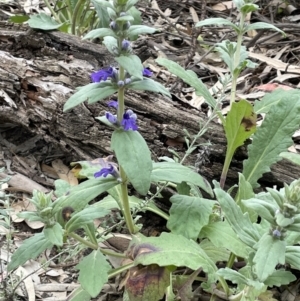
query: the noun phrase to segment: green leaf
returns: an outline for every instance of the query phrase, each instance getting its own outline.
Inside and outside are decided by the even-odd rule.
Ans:
[[[185,82],[191,86],[196,89],[196,94],[204,97],[206,102],[213,108],[215,108],[216,104],[216,100],[213,98],[208,89],[198,77],[195,72],[194,72],[190,70],[186,70],[178,64],[175,62],[167,59],[161,58],[159,58],[155,60],[159,64],[165,67],[173,74],[174,74],[180,78]]]
[[[219,269],[217,272],[218,275],[234,283],[239,285],[239,286],[243,284],[247,284],[248,280],[246,277],[238,272],[227,267],[225,268]]]
[[[63,245],[63,241],[64,231],[60,224],[59,223],[55,223],[54,225],[50,227],[46,226],[43,231],[45,238],[51,242],[51,244],[58,246],[62,246]]]
[[[117,180],[111,177],[110,178],[106,178],[90,179],[79,184],[79,185],[72,187],[68,193],[64,196],[55,201],[53,208],[53,211],[56,212],[63,208],[68,206],[72,207],[75,211],[79,211],[86,207],[89,202],[102,193],[119,184]]]
[[[151,34],[157,31],[157,29],[153,28],[143,25],[131,25],[129,29],[127,30],[127,34],[129,38],[134,37],[141,34]]]
[[[70,301],[89,301],[91,300],[91,296],[81,287],[78,287],[69,294],[67,299],[65,300]]]
[[[139,0],[128,0],[127,2],[126,0],[126,4],[124,10],[125,11],[127,11],[136,4]]]
[[[238,27],[235,25],[227,19],[221,18],[211,18],[204,20],[197,23],[195,24],[197,25],[194,26],[199,27],[210,25],[224,25],[232,27],[234,29]]]
[[[214,189],[217,198],[225,215],[226,219],[232,228],[243,242],[247,244],[248,246],[253,247],[253,245],[259,241],[260,237],[259,233],[250,221],[248,213],[243,214],[240,208],[231,197],[230,195],[221,189],[218,188]]]
[[[200,246],[205,252],[211,260],[215,263],[222,261],[228,261],[230,254],[230,253],[225,247],[221,247],[221,246],[217,248],[211,241],[207,239],[203,239],[200,243]]]
[[[300,251],[300,246],[287,246],[286,248],[285,257],[285,261],[286,263],[291,265],[292,267],[297,269],[300,270],[300,255],[299,257]]]
[[[83,259],[76,267],[80,270],[79,275],[79,281],[83,289],[89,293],[92,297],[96,297],[100,292],[103,286],[108,280],[108,272],[111,268],[103,254],[98,250],[94,250],[92,253],[85,257]]]
[[[115,57],[115,60],[131,75],[136,77],[140,79],[144,78],[143,77],[142,73],[144,68],[139,57],[135,55],[133,55],[123,56],[125,55],[119,57]]]
[[[285,36],[285,33],[281,30],[275,26],[269,23],[261,22],[257,22],[255,23],[249,24],[247,27],[246,31],[254,30],[259,29],[271,29],[279,32],[283,35]]]
[[[93,103],[101,100],[113,94],[117,91],[117,88],[111,85],[110,81],[106,81],[104,82],[96,83],[92,83],[80,88],[77,92],[70,97],[64,105],[64,112],[65,112],[71,109],[85,101],[88,100],[89,103]]]
[[[114,21],[119,22],[125,22],[129,21],[130,22],[134,21],[134,18],[130,15],[127,15],[119,17]]]
[[[54,193],[56,197],[58,197],[62,196],[66,193],[67,193],[72,186],[70,183],[64,180],[60,179],[56,180],[55,179],[54,186],[55,184],[55,189]]]
[[[297,279],[290,271],[280,270],[275,270],[264,282],[264,284],[270,287],[275,286],[280,287],[280,286],[289,284],[291,282],[296,280]]]
[[[14,15],[10,17],[9,20],[10,22],[17,23],[23,23],[27,21],[30,17],[27,15]]]
[[[300,121],[300,92],[298,95],[288,94],[282,95],[282,97],[276,106],[272,106],[261,126],[257,130],[254,136],[252,144],[248,148],[248,159],[243,162],[244,167],[243,172],[246,180],[250,182],[253,187],[258,187],[257,181],[263,174],[270,171],[270,166],[281,159],[279,154],[284,151],[293,144],[292,135],[298,129]],[[276,100],[278,94],[274,92],[274,99]]]
[[[280,153],[280,155],[281,157],[286,159],[298,165],[300,165],[300,154],[288,152],[284,152]]]
[[[209,223],[209,217],[212,212],[212,209],[215,203],[214,201],[202,198],[186,196],[187,195],[173,195],[170,200],[172,204],[170,211],[170,217],[168,221],[167,226],[174,234],[180,234],[189,239],[197,240],[197,239],[202,228]]]
[[[89,206],[83,210],[73,215],[72,216],[70,220],[66,223],[65,228],[69,233],[81,228],[85,225],[89,223],[96,218],[100,218],[105,216],[110,213],[110,211],[102,207],[101,206],[96,208],[91,206]]]
[[[175,162],[158,162],[153,164],[153,170],[151,176],[151,181],[156,183],[164,181],[167,181],[180,184],[182,182],[191,183],[198,186],[212,196],[213,196],[212,190],[210,184],[200,175],[194,171],[190,168]]]
[[[92,39],[101,38],[107,36],[117,37],[112,29],[108,28],[99,28],[92,30],[82,38],[85,40],[88,39]]]
[[[160,266],[176,266],[178,267],[185,266],[193,270],[198,270],[201,266],[205,272],[209,274],[215,274],[217,268],[211,259],[206,254],[197,243],[182,236],[163,232],[160,237],[139,237],[139,241],[133,240],[130,245],[133,249],[132,254],[136,254],[134,261],[135,265],[141,264],[146,265],[156,264]]]
[[[159,93],[169,96],[167,97],[171,97],[170,93],[164,86],[157,82],[149,78],[144,78],[141,80],[137,80],[132,82],[128,85],[127,86],[128,88],[139,91],[145,91],[143,90],[150,91]]]
[[[135,131],[129,131],[117,130],[113,132],[111,143],[111,146],[115,153],[119,164],[124,170],[129,180],[138,193],[142,195],[146,195],[150,187],[151,181],[150,181],[152,169],[151,153],[144,139],[139,132]]]
[[[259,199],[260,198],[250,198],[252,199],[244,200],[242,202],[245,207],[249,208],[257,212],[258,215],[266,220],[273,225],[276,225],[275,220],[275,216],[276,210],[280,209],[279,208],[271,203],[267,201]]]
[[[118,49],[118,45],[117,40],[115,37],[109,36],[105,36],[103,39],[103,43],[111,54],[114,56],[115,56],[115,49]]]
[[[253,259],[254,264],[255,272],[259,280],[263,282],[274,272],[277,264],[285,264],[285,251],[286,245],[285,241],[282,241],[266,233],[258,242],[254,247],[256,247],[257,251]]]
[[[262,283],[256,280],[254,280],[247,278],[242,274],[241,273],[226,267],[227,268],[218,270],[217,275],[218,275],[238,285],[238,287],[245,285],[252,287],[256,290],[260,290],[263,289],[264,285],[264,283]]]
[[[97,15],[99,19],[99,28],[108,28],[110,23],[110,19],[107,11],[107,7],[113,8],[113,6],[107,1],[92,0],[92,2],[95,8]]]
[[[30,259],[34,259],[44,251],[48,249],[52,248],[53,244],[48,240],[46,238],[43,233],[39,233],[37,234],[36,234],[30,238],[25,240],[21,246],[14,252],[8,265],[8,271],[11,271],[19,266],[23,264],[28,260]]]
[[[44,13],[39,13],[39,14],[31,16],[30,15],[30,19],[28,21],[28,25],[32,28],[34,28],[44,30],[53,30],[57,29],[63,25],[58,23],[48,15]]]
[[[228,114],[226,120],[224,127],[226,137],[227,141],[227,148],[224,166],[223,170],[227,172],[229,168],[233,156],[237,148],[243,145],[245,140],[249,138],[256,130],[256,114],[253,112],[251,104],[245,100],[242,100],[237,103],[233,103],[231,109]],[[224,174],[223,177],[227,177]]]
[[[292,101],[297,101],[298,98],[299,100],[299,90],[295,89],[296,90],[289,90],[287,91],[280,88],[281,89],[277,89],[271,93],[266,93],[264,97],[260,100],[256,100],[254,106],[254,110],[256,114],[267,113],[268,113],[271,107],[277,105],[283,98],[288,99],[291,97],[295,100]]]
[[[244,258],[247,258],[252,249],[239,239],[236,233],[232,229],[226,221],[215,222],[203,227],[200,234],[200,238],[206,238],[210,240],[214,244],[216,248],[226,248],[237,256]]]

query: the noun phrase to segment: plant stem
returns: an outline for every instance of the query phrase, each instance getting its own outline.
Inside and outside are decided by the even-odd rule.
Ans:
[[[60,23],[60,19],[58,15],[54,10],[48,1],[49,0],[44,0],[44,2],[48,9],[49,9],[51,13],[58,23]]]
[[[128,196],[127,177],[121,165],[120,168],[120,175],[122,180],[121,187],[121,194],[122,194],[121,198],[122,206],[122,210],[127,227],[131,235],[137,232],[132,218]]]
[[[86,0],[78,0],[78,2],[77,2],[75,7],[74,10],[72,18],[72,23],[71,32],[74,36],[76,33],[76,21],[78,16],[77,16],[80,9],[83,4],[84,6],[84,1]]]
[[[99,248],[99,246],[88,241],[84,239],[75,233],[68,233],[68,236],[73,238],[83,244],[92,249],[97,250],[99,249],[101,253],[112,256],[117,257],[125,258],[127,257],[123,254],[118,253],[114,252]]]
[[[120,185],[121,185],[121,200],[122,206],[121,210],[122,210],[127,227],[131,235],[137,232],[133,220],[130,209],[129,201],[128,196],[127,177],[124,170],[123,170],[122,166],[119,166],[120,172],[120,176],[122,181]],[[125,102],[124,99],[124,89],[125,88],[121,87],[118,90],[118,106],[117,117],[120,124],[123,118]],[[119,65],[119,80],[124,80],[125,76],[125,71],[123,67]]]
[[[233,265],[236,257],[235,254],[231,253],[230,252],[230,256],[228,261],[226,267],[231,268],[232,268]]]
[[[245,20],[246,15],[242,13],[241,14],[241,15],[239,27],[239,31],[237,36],[237,40],[236,49],[234,55],[234,62],[233,66],[232,83],[231,91],[230,104],[230,108],[235,101],[236,93],[237,80],[240,73],[237,69],[239,65],[240,61],[240,57],[242,42],[243,35],[244,31],[243,31]]]

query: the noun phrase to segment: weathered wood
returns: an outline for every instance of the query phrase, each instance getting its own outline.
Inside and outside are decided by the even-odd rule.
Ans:
[[[103,115],[107,109],[105,102],[89,105],[85,103],[66,113],[61,112],[63,105],[75,88],[90,82],[89,76],[91,72],[113,63],[112,57],[102,46],[81,40],[76,37],[57,32],[39,32],[20,27],[10,27],[4,22],[0,27],[0,132],[0,150],[4,151],[4,159],[13,159],[12,171],[27,172],[33,177],[35,168],[24,169],[24,164],[31,165],[24,159],[29,157],[36,161],[49,163],[55,158],[62,158],[67,162],[79,160],[88,160],[98,157],[106,156],[111,153],[110,144],[111,130],[94,119],[98,116]],[[126,105],[138,114],[140,131],[148,143],[154,158],[171,155],[168,150],[170,146],[182,155],[186,148],[182,129],[186,128],[191,133],[196,133],[199,129],[199,124],[205,124],[206,116],[197,110],[157,94],[146,92],[137,93],[130,91],[126,96]],[[199,172],[210,181],[219,179],[225,154],[226,142],[222,127],[214,121],[199,142],[211,142],[204,157],[202,149],[198,149],[187,159],[186,164],[199,167]],[[300,177],[300,167],[284,160],[272,166],[272,173],[265,174],[261,182],[265,185],[282,185]],[[230,169],[227,183],[231,185],[236,183],[237,175],[242,166],[241,162],[245,157],[245,151],[242,149],[237,152]],[[22,158],[23,165],[18,165],[16,158]]]

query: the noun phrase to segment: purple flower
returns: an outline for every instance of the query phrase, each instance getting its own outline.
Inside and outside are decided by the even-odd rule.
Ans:
[[[111,26],[109,27],[113,30],[116,30],[117,29],[117,25],[115,21],[112,21],[109,26]]]
[[[132,130],[137,130],[138,128],[136,124],[137,116],[138,115],[134,114],[132,110],[128,110],[123,114],[123,118],[121,124],[125,131]]]
[[[124,81],[120,80],[120,82],[119,80],[117,84],[119,87],[123,87],[125,85]]]
[[[106,112],[106,113],[105,115],[108,121],[113,124],[117,124],[118,121],[116,116],[110,113],[111,112]]]
[[[150,69],[145,68],[143,70],[143,76],[150,77],[154,74],[149,70]]]
[[[91,79],[93,83],[97,83],[102,81],[106,81],[109,78],[116,78],[117,72],[117,70],[115,68],[111,67],[103,69],[102,69],[98,71],[91,74]]]
[[[120,175],[117,169],[114,165],[116,164],[112,163],[111,164],[103,160],[102,159],[103,166],[101,170],[97,172],[94,173],[94,177],[97,178],[102,177],[100,176],[107,177],[109,175],[111,175],[117,179],[120,179]]]
[[[125,85],[132,83],[131,82],[131,78],[126,78],[124,81]]]
[[[118,107],[118,102],[114,100],[111,100],[106,104],[110,107],[114,107],[116,110]]]
[[[124,39],[122,42],[122,50],[128,50],[130,47],[130,42],[128,40]]]
[[[282,236],[282,233],[277,229],[275,229],[272,233],[274,237],[278,238]]]

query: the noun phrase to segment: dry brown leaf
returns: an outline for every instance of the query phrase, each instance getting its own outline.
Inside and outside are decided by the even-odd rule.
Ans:
[[[52,166],[58,175],[60,179],[61,179],[67,182],[71,185],[74,186],[74,185],[78,185],[78,180],[67,166],[59,159],[52,161]]]
[[[28,274],[26,270],[22,267],[19,267],[15,272],[16,276],[17,275],[22,279],[24,278],[23,282],[26,290],[27,296],[24,296],[23,290],[19,286],[16,291],[18,295],[23,296],[21,297],[26,297],[26,300],[31,301],[35,301],[35,291],[33,282],[31,276],[26,277]]]
[[[236,6],[234,5],[233,1],[224,1],[220,3],[218,3],[212,6],[212,9],[216,11],[223,11],[232,9],[232,8]]]

